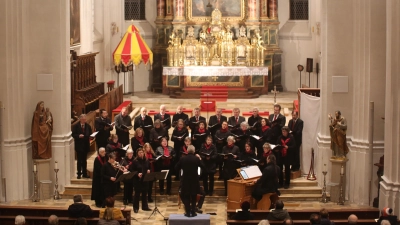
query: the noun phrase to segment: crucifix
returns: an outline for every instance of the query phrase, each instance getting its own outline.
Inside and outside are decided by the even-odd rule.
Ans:
[[[274,90],[272,91],[271,91],[274,95],[274,106],[277,102],[276,101],[276,94],[280,92],[276,90],[276,86],[274,86]]]
[[[215,82],[217,81],[218,77],[219,76],[214,76],[210,78]]]

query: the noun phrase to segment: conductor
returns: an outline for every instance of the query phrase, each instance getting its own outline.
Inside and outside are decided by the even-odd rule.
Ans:
[[[187,157],[182,157],[176,165],[175,168],[178,173],[182,168],[181,185],[181,195],[182,201],[185,207],[185,217],[193,217],[197,216],[196,211],[196,199],[197,195],[200,191],[198,171],[198,167],[203,167],[200,156],[194,154],[195,152],[195,148],[193,145],[189,145],[187,149],[188,153]]]

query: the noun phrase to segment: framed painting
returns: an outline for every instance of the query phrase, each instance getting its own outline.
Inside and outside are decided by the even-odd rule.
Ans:
[[[166,84],[166,86],[169,87],[180,87],[180,76],[172,75],[168,75],[166,81],[167,79]]]
[[[214,9],[218,9],[222,12],[222,17],[228,21],[239,21],[245,19],[246,14],[245,5],[245,0],[187,0],[187,8],[186,6],[187,11],[186,15],[188,20],[195,21],[206,21],[210,18],[212,13]]]
[[[70,0],[70,45],[72,46],[80,44],[80,0]]]
[[[251,87],[264,87],[264,81],[265,76],[261,75],[252,75],[251,78]]]

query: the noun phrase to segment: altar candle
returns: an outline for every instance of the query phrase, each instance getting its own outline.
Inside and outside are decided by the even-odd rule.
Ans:
[[[55,161],[55,169],[58,169],[58,163],[59,162]]]
[[[341,170],[341,175],[345,174],[344,173],[344,167],[342,165]]]
[[[327,171],[327,168],[325,163],[324,166],[324,171]]]
[[[34,164],[34,166],[33,171],[36,172],[37,170],[36,164]]]

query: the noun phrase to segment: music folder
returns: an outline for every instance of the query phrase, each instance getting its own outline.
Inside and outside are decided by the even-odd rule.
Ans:
[[[143,181],[145,182],[158,180],[162,180],[166,179],[167,175],[169,171],[167,170],[159,172],[155,172],[147,173],[146,176],[145,176]]]
[[[124,173],[119,176],[115,182],[119,182],[123,181],[122,182],[126,180],[130,180],[134,177],[133,176],[137,174],[137,171],[133,171],[135,172]]]

